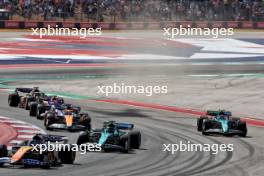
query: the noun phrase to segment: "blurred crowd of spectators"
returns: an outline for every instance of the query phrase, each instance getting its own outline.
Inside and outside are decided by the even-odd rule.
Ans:
[[[264,21],[264,0],[0,0],[0,9],[4,8],[10,11],[11,16],[16,16],[26,18],[26,19],[41,18],[45,20],[50,20],[60,18],[64,20],[72,20],[87,21],[91,20],[100,21],[143,21],[177,20],[236,20],[241,20]]]

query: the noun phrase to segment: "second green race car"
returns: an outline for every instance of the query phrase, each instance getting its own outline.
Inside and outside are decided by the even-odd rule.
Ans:
[[[239,118],[236,118],[232,117],[232,113],[229,111],[221,110],[217,110],[219,111],[207,111],[206,115],[205,116],[201,116],[197,121],[197,130],[202,132],[203,135],[215,134],[232,135],[237,135],[243,137],[247,136],[247,124]]]

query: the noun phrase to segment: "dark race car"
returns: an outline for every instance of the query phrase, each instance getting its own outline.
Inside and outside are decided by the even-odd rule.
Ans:
[[[64,104],[60,106],[51,106],[50,110],[48,110],[44,115],[43,113],[44,119],[44,126],[45,126],[47,130],[60,129],[71,131],[77,131],[90,130],[91,128],[91,119],[87,113],[80,112],[82,108],[68,104]]]
[[[134,126],[133,124],[119,123],[117,123],[113,121],[108,121],[110,122],[105,122],[102,129],[97,129],[89,131],[82,132],[78,138],[77,142],[77,146],[86,143],[95,143],[99,145],[100,145],[103,151],[110,151],[117,150],[122,152],[127,153],[132,149],[139,149],[141,144],[141,133],[138,131],[133,130]]]
[[[39,119],[43,119],[43,115],[41,115],[51,108],[51,106],[56,106],[56,107],[60,106],[64,104],[64,99],[62,97],[54,96],[50,96],[52,97],[44,98],[46,99],[40,98],[36,99],[36,101],[31,101],[29,109],[29,115],[32,116],[36,116],[38,120]]]
[[[13,93],[10,93],[8,97],[8,102],[9,106],[16,107],[24,108],[27,110],[31,109],[30,108],[30,103],[33,102],[38,101],[38,99],[48,99],[49,97],[44,93],[40,91],[38,87],[33,87],[35,88],[16,88]]]
[[[6,145],[0,145],[0,167],[6,164],[13,165],[21,165],[25,167],[39,167],[43,168],[58,167],[62,165],[63,163],[68,164],[73,164],[75,159],[76,153],[73,149],[70,144],[67,144],[69,147],[64,150],[57,150],[49,151],[47,150],[40,152],[40,150],[35,150],[33,146],[37,146],[41,144],[46,146],[48,142],[66,144],[68,140],[65,136],[51,135],[37,134],[31,140],[27,140],[23,142],[12,147],[12,148],[9,152]]]
[[[202,132],[203,135],[216,134],[221,134],[230,136],[235,135],[242,136],[240,137],[245,137],[247,134],[247,127],[246,122],[241,121],[240,118],[233,118],[231,112],[223,110],[218,110],[220,111],[207,111],[206,115],[205,116],[201,116],[197,121],[197,130]]]

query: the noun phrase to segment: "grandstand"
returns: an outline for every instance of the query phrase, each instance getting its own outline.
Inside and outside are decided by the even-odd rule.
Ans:
[[[9,11],[11,20],[22,20],[53,21],[105,22],[115,22],[120,21],[124,22],[143,21],[225,21],[254,21],[252,22],[264,21],[264,0],[0,0],[0,9],[5,9]]]

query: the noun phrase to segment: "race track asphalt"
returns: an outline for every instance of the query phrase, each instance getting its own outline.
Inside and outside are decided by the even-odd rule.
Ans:
[[[239,175],[262,175],[263,171],[264,155],[263,129],[258,127],[249,127],[249,134],[247,138],[215,136],[202,136],[196,129],[196,118],[178,113],[169,112],[157,110],[142,109],[129,106],[95,102],[91,100],[67,100],[69,102],[81,105],[84,111],[88,111],[92,117],[93,127],[100,127],[103,121],[114,120],[121,122],[125,122],[134,123],[136,128],[142,132],[143,136],[143,142],[140,150],[133,151],[131,154],[124,154],[116,152],[112,153],[90,153],[82,155],[78,153],[75,165],[65,165],[60,168],[55,168],[47,170],[39,169],[29,169],[13,167],[0,168],[0,175],[17,176],[44,176],[48,175],[57,176],[71,176],[75,175],[84,176],[90,175],[111,176],[120,175],[124,176],[137,175],[156,175],[217,175]],[[216,155],[209,152],[177,152],[173,154],[167,152],[163,152],[163,144],[179,144],[180,141],[191,141],[192,143],[225,144],[234,144],[234,152],[220,152]],[[43,128],[43,121],[38,120],[29,116],[27,111],[17,108],[10,108],[7,104],[7,92],[0,92],[0,109],[1,115],[29,122]],[[58,131],[51,134],[67,135],[72,143],[76,142],[78,133],[73,133]]]

